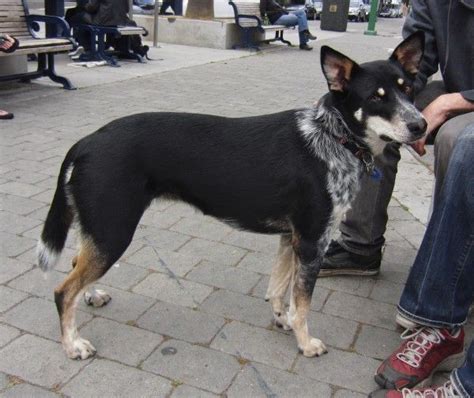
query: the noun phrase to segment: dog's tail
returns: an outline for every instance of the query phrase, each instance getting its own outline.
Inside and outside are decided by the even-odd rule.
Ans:
[[[73,170],[74,165],[73,161],[74,157],[74,146],[68,153],[61,167],[58,179],[56,191],[50,208],[39,240],[37,246],[37,257],[39,267],[45,272],[51,270],[56,264],[64,247],[67,238],[68,232],[74,217],[73,209],[68,201],[67,186]]]

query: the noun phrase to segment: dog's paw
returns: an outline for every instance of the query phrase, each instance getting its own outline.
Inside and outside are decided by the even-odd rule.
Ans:
[[[286,313],[277,313],[275,312],[273,313],[274,317],[276,326],[285,330],[285,331],[289,331],[293,329],[292,328],[289,324],[288,320],[287,315]]]
[[[90,305],[96,307],[101,307],[105,305],[111,300],[111,296],[106,292],[104,290],[98,289],[91,289],[91,290],[84,293],[84,300],[87,305]]]
[[[305,357],[312,357],[319,356],[328,352],[326,347],[322,341],[316,338],[311,338],[309,342],[306,347],[302,348],[300,346],[300,350]]]
[[[88,340],[84,339],[78,337],[69,344],[63,344],[65,348],[67,356],[71,359],[86,359],[96,354],[96,350],[92,344]]]

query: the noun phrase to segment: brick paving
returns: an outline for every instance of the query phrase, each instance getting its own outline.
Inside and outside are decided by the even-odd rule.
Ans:
[[[379,363],[400,342],[394,322],[395,306],[424,231],[433,174],[404,149],[398,181],[390,207],[387,240],[381,275],[370,278],[330,278],[318,280],[309,321],[313,334],[327,343],[330,353],[320,358],[308,359],[297,353],[294,337],[273,326],[270,308],[263,298],[279,238],[237,231],[182,204],[156,201],[144,215],[131,246],[117,264],[99,283],[114,299],[104,308],[91,308],[80,302],[77,321],[83,336],[91,340],[99,352],[95,358],[84,361],[67,360],[59,342],[59,328],[52,291],[68,272],[75,245],[74,233],[70,234],[61,261],[46,281],[34,266],[36,240],[53,194],[58,170],[64,154],[75,141],[113,119],[140,111],[172,111],[203,112],[229,116],[254,115],[310,105],[327,90],[319,66],[318,47],[327,43],[357,60],[383,58],[397,43],[400,23],[391,22],[384,33],[376,38],[363,36],[360,29],[315,43],[316,50],[308,53],[281,46],[254,56],[232,54],[215,61],[215,51],[208,62],[107,82],[107,68],[92,72],[98,82],[69,93],[47,83],[28,85],[12,84],[1,87],[2,107],[15,112],[16,119],[0,125],[0,397],[110,396],[209,397],[362,397],[377,387],[372,376]],[[186,48],[167,46],[173,50],[186,57]],[[125,75],[137,65],[124,65]],[[472,323],[468,324],[468,334],[472,335]]]

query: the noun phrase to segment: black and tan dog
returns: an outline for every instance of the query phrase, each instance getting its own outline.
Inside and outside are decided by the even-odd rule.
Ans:
[[[281,235],[281,245],[267,292],[277,324],[295,332],[299,349],[308,357],[319,355],[326,350],[324,343],[308,334],[307,316],[318,271],[332,232],[357,191],[362,173],[373,173],[373,155],[381,151],[385,141],[412,142],[423,136],[426,126],[424,119],[412,104],[412,86],[423,52],[423,34],[417,32],[400,44],[387,61],[376,61],[360,65],[328,47],[321,48],[321,63],[330,90],[315,107],[254,117],[234,118],[182,113],[143,113],[115,120],[75,144],[68,153],[61,167],[57,188],[38,246],[39,264],[43,270],[51,269],[62,250],[71,224],[77,222],[81,244],[72,271],[63,283],[55,289],[55,299],[60,318],[64,348],[70,358],[87,358],[95,353],[93,346],[78,335],[75,322],[75,309],[80,293],[106,273],[125,251],[146,208],[156,199],[170,197],[189,203],[207,214],[246,230]],[[282,300],[289,285],[291,290],[289,310]],[[105,292],[96,293],[95,300],[106,302]]]

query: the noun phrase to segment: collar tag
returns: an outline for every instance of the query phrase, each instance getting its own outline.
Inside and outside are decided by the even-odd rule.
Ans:
[[[376,181],[380,181],[382,177],[382,172],[376,167],[374,167],[370,175],[371,178]]]

